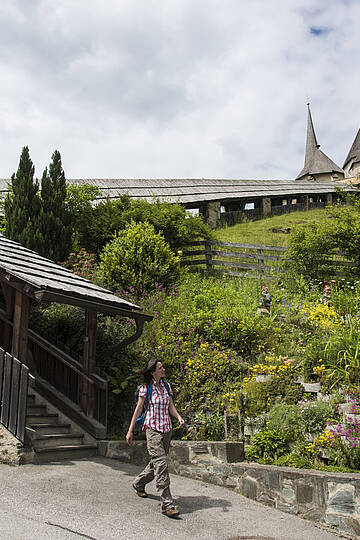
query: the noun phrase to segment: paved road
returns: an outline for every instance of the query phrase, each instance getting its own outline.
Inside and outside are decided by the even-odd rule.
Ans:
[[[229,540],[255,538],[259,540],[334,540],[340,538],[335,533],[316,526],[299,518],[273,510],[251,501],[227,489],[172,475],[172,489],[182,513],[180,520],[172,520],[162,515],[154,485],[149,485],[149,499],[139,499],[131,488],[132,479],[139,469],[134,466],[102,458],[42,465],[28,465],[15,468],[0,464],[0,540],[86,539],[95,540],[115,539],[160,540]]]

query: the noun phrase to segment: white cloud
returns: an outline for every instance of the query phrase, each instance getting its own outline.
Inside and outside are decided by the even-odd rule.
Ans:
[[[39,177],[56,147],[61,151],[67,177],[197,177],[294,178],[303,166],[306,120],[306,99],[310,96],[316,132],[323,151],[341,166],[359,126],[360,81],[357,66],[359,55],[358,22],[360,18],[360,6],[357,0],[201,0],[137,0],[109,0],[105,3],[98,0],[31,0],[3,0],[0,9],[0,107],[1,121],[0,176],[7,177],[16,169],[21,147],[28,144]]]

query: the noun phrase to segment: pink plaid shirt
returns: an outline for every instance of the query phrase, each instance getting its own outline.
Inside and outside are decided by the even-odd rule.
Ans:
[[[170,396],[169,395],[162,380],[160,380],[159,386],[154,379],[152,382],[152,393],[150,401],[143,425],[143,430],[149,428],[164,433],[171,431],[172,427],[169,411],[170,397],[172,395],[170,384],[168,382],[170,392]],[[147,388],[146,384],[142,384],[139,390],[139,397],[145,397],[147,393]]]

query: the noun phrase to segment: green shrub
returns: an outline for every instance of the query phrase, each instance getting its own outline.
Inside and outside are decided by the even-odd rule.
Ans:
[[[180,270],[179,259],[172,251],[160,233],[156,233],[154,227],[148,223],[136,223],[132,222],[124,230],[119,232],[111,242],[105,246],[100,258],[99,273],[100,278],[108,287],[126,289],[131,287],[140,295],[155,288],[156,284],[166,287],[178,279]]]
[[[335,242],[331,233],[331,226],[327,220],[323,222],[313,222],[306,226],[301,226],[292,230],[289,241],[289,248],[287,252],[287,257],[291,260],[285,265],[297,273],[304,275],[309,279],[322,279],[320,278],[331,276],[333,272],[332,267],[329,263],[329,254],[336,246]]]
[[[264,463],[272,463],[274,459],[285,454],[288,448],[286,437],[278,429],[266,429],[255,434],[251,437],[250,444],[246,451],[246,458],[250,460],[260,461]]]
[[[182,439],[189,440],[205,440],[218,441],[224,439],[224,416],[220,414],[209,411],[201,411],[192,416],[191,422],[187,428],[186,434]]]
[[[325,372],[330,388],[340,385],[360,382],[360,321],[356,320],[351,320],[349,324],[344,327],[339,329],[330,336],[324,350]]]
[[[115,200],[106,199],[95,206],[84,206],[84,219],[77,219],[77,232],[80,246],[93,253],[99,253],[112,238],[114,234],[124,229],[130,222],[143,223],[151,223],[157,233],[161,233],[172,249],[176,249],[185,244],[201,238],[211,238],[212,232],[208,225],[204,224],[200,216],[192,216],[181,204],[173,204],[156,200],[150,203],[142,200],[131,200],[126,194]]]
[[[271,408],[268,414],[268,421],[269,427],[277,430],[282,433],[287,441],[293,441],[300,436],[303,427],[302,422],[302,415],[298,406],[293,404],[278,403]]]
[[[318,401],[320,402],[304,402],[300,404],[300,408],[303,427],[304,432],[309,433],[314,433],[318,434],[322,432],[325,428],[327,422],[331,420],[333,413],[332,407],[330,403],[326,402]]]

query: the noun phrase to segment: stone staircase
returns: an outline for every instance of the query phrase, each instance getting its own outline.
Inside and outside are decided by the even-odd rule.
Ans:
[[[26,431],[34,452],[34,463],[43,463],[62,460],[86,458],[96,455],[97,451],[97,442],[89,435],[58,411],[43,398],[31,389],[27,397]]]

